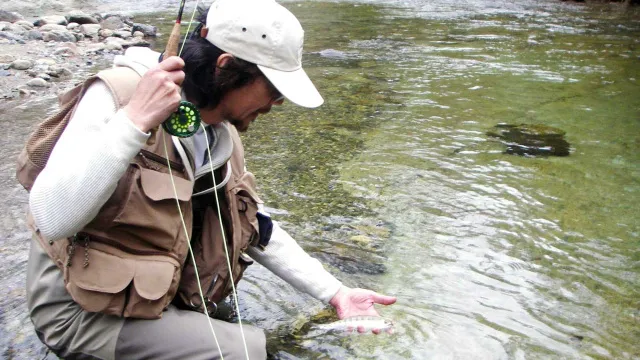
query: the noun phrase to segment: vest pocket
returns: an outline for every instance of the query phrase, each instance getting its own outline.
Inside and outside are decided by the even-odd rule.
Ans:
[[[163,255],[139,256],[132,258],[118,256],[91,247],[87,248],[77,245],[70,255],[64,268],[64,277],[67,290],[74,300],[85,310],[91,312],[100,312],[114,316],[151,319],[160,318],[163,311],[170,302],[176,292],[179,279],[179,263],[174,259]]]
[[[148,235],[144,237],[144,241],[161,249],[168,250],[173,249],[180,234],[184,231],[175,198],[176,194],[172,185],[172,176],[166,173],[138,167],[134,165],[135,170],[131,177],[128,193],[119,212],[114,219],[114,223],[122,230],[138,235],[142,233]],[[173,180],[181,208],[183,214],[189,214],[188,207],[194,185],[188,180],[173,175]],[[188,229],[191,225],[191,218],[185,218]]]

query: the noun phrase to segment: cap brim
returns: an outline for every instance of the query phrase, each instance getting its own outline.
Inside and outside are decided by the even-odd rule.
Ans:
[[[272,84],[289,100],[297,105],[309,108],[314,108],[323,104],[324,100],[315,87],[306,73],[302,68],[291,72],[275,70],[258,64],[258,67]]]

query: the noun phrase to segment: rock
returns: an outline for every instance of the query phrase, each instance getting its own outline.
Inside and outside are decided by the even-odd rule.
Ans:
[[[2,21],[0,21],[0,31],[4,31],[5,29],[9,29],[8,28],[11,23]]]
[[[73,10],[67,14],[67,18],[69,22],[72,22],[80,24],[98,24],[99,22],[96,18],[91,15],[90,15],[78,10]]]
[[[81,41],[85,39],[85,35],[81,33],[73,32],[75,33],[73,33],[76,39],[76,41]]]
[[[101,25],[97,24],[82,24],[84,25],[80,25],[79,29],[80,33],[81,33],[87,37],[95,38],[98,37],[98,33],[101,29]]]
[[[20,20],[24,20],[23,16],[15,12],[11,12],[3,10],[0,10],[0,21],[5,21],[11,23],[13,23]]]
[[[35,30],[30,30],[27,34],[27,38],[30,40],[42,40],[43,38],[43,36],[41,32],[37,30],[33,29]]]
[[[76,40],[75,36],[70,32],[65,30],[66,31],[62,31],[54,30],[55,31],[51,31],[44,33],[43,38],[44,41],[47,42],[53,41],[56,42],[75,42]]]
[[[26,60],[21,59],[17,60],[16,60],[11,63],[11,68],[18,70],[26,70],[31,68],[34,64],[30,60]]]
[[[52,15],[50,16],[45,16],[41,18],[34,21],[34,25],[40,27],[44,25],[51,24],[55,24],[62,25],[66,26],[68,23],[67,19],[63,16],[59,15]]]
[[[40,58],[35,61],[35,65],[40,66],[46,66],[46,67],[57,64],[56,63],[56,61],[50,58]]]
[[[144,37],[144,33],[140,31],[135,31],[133,34],[134,37],[138,38],[142,38]]]
[[[61,46],[55,50],[54,49],[54,53],[66,53],[70,55],[78,55],[81,53],[80,52],[77,45],[76,44],[72,42],[68,42],[68,43],[61,44]]]
[[[51,85],[48,82],[41,78],[35,78],[29,81],[28,81],[26,85],[33,87],[47,87]]]
[[[32,23],[28,21],[24,20],[21,20],[14,23],[15,25],[19,25],[20,26],[27,31],[33,29],[34,27]]]
[[[147,41],[142,38],[132,38],[132,39],[124,43],[123,46],[124,48],[133,47],[131,46],[149,47],[151,44]]]
[[[23,27],[15,23],[13,24],[11,24],[5,28],[5,31],[9,31],[17,35],[21,36],[26,34],[27,32],[27,30]]]
[[[106,18],[100,22],[100,26],[104,29],[115,30],[122,28],[125,24],[122,19],[118,16],[117,15],[113,15]]]
[[[6,43],[16,42],[19,43],[24,43],[24,39],[20,36],[6,31],[0,31],[0,39],[4,39],[7,40]]]
[[[93,53],[102,51],[106,49],[106,44],[102,43],[96,43],[88,45],[85,51],[88,53]]]
[[[112,50],[110,51],[118,50],[116,51],[123,50],[123,45],[117,42],[107,42],[106,47],[107,50]]]
[[[15,57],[13,55],[7,54],[0,54],[0,63],[12,63],[14,60],[15,62]]]
[[[113,36],[114,32],[112,30],[106,29],[101,29],[98,34],[99,34],[100,37],[107,38]]]
[[[66,29],[71,31],[72,30],[76,29],[81,25],[78,23],[74,22],[70,22],[66,27]]]
[[[142,32],[145,36],[154,37],[157,35],[157,28],[154,26],[136,23],[134,23],[132,28],[132,32],[134,32],[138,31]]]
[[[507,147],[505,153],[510,154],[534,156],[568,156],[570,153],[570,145],[564,138],[565,132],[557,128],[540,124],[522,124],[518,125],[506,124],[498,124],[491,130],[487,132],[488,136],[499,138],[503,144]]]
[[[57,65],[53,65],[49,67],[49,68],[45,73],[53,77],[60,78],[64,78],[71,77],[73,74],[70,70],[64,67]]]
[[[9,76],[13,75],[10,73],[12,72],[10,72],[6,70],[0,70],[0,77]]]
[[[127,39],[131,37],[132,36],[131,32],[125,31],[116,31],[112,34],[116,37],[123,38],[123,39]]]
[[[51,80],[51,76],[45,73],[39,73],[35,76],[38,78],[42,79],[46,81],[50,81]]]
[[[40,26],[38,30],[42,32],[55,31],[53,30],[62,31],[66,31],[67,29],[67,27],[62,25],[54,24],[47,24]]]

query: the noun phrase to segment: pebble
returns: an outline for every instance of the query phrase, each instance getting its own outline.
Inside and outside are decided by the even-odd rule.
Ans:
[[[0,63],[10,63],[14,61],[15,59],[16,58],[12,55],[8,54],[0,54]]]
[[[48,87],[50,84],[48,82],[41,78],[34,78],[27,82],[27,85],[33,87]]]
[[[65,30],[66,31],[62,31],[52,30],[54,31],[46,32],[43,36],[43,40],[46,42],[54,41],[55,42],[74,42],[76,41],[76,37],[70,32]]]
[[[40,73],[36,75],[36,77],[44,80],[47,81],[51,80],[51,76],[45,73]]]
[[[25,20],[21,20],[16,22],[13,24],[20,26],[24,29],[28,31],[34,28],[34,25],[30,22]]]
[[[27,38],[30,40],[43,40],[43,36],[41,32],[37,30],[33,29],[35,30],[30,30],[27,35]]]
[[[81,24],[74,22],[72,22],[70,23],[66,26],[67,31],[68,30],[73,30],[79,27],[80,25]]]
[[[68,18],[70,22],[72,22],[80,24],[97,24],[98,20],[94,17],[81,11],[75,10],[73,10],[67,14],[67,18]]]
[[[16,60],[11,63],[11,68],[18,70],[25,70],[30,69],[34,65],[32,61],[20,59]]]

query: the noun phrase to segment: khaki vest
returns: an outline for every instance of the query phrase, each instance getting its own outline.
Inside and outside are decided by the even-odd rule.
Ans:
[[[164,134],[178,199],[174,194],[160,129],[148,143],[131,161],[128,169],[118,182],[116,189],[94,219],[73,237],[67,239],[49,240],[42,237],[29,213],[28,224],[49,256],[63,272],[66,289],[76,302],[89,312],[101,312],[117,316],[152,319],[162,317],[162,312],[175,298],[180,304],[201,311],[202,306],[192,261],[188,254],[188,238],[191,238],[193,215],[191,197],[194,185],[188,178],[186,170],[168,134]],[[201,236],[191,241],[195,255],[195,260],[207,305],[215,304],[231,293],[231,281],[238,282],[250,262],[243,253],[246,248],[258,242],[257,204],[261,202],[256,193],[255,178],[251,173],[244,171],[244,150],[236,129],[229,125],[233,141],[233,151],[230,161],[232,174],[221,195],[221,207],[232,270],[230,277],[213,193],[202,196],[212,199],[197,216],[203,216]],[[71,92],[81,97],[91,83],[100,78],[107,84],[120,108],[127,104],[140,78],[133,70],[126,68],[114,68],[99,73]],[[18,169],[18,175],[29,179],[31,185],[36,177],[28,178],[31,171]],[[178,208],[178,203],[185,222],[183,226]],[[61,107],[67,107],[62,96]]]

